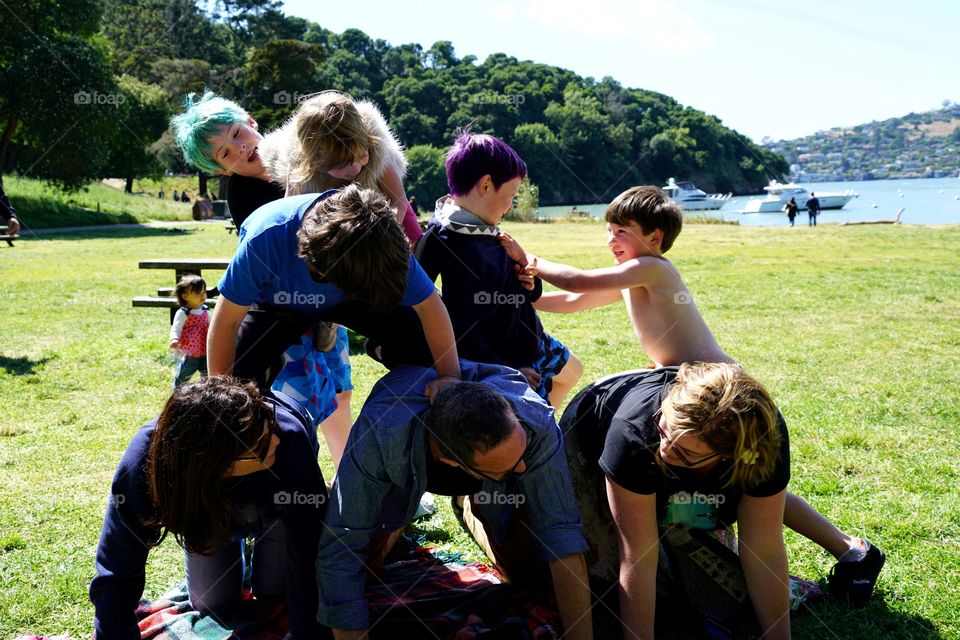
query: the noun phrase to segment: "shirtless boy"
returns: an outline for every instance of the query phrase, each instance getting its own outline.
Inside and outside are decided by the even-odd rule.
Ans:
[[[622,297],[636,333],[646,353],[657,366],[671,366],[694,361],[735,363],[720,347],[696,307],[677,269],[663,254],[671,248],[682,227],[682,209],[656,186],[638,186],[621,193],[607,208],[608,244],[617,264],[612,267],[584,270],[546,260],[527,252],[508,234],[501,234],[501,243],[527,276],[538,275],[544,280],[567,292],[544,293],[534,306],[541,311],[568,313],[613,303]],[[842,532],[800,497],[788,492],[783,520],[787,526],[817,543],[839,560],[831,576],[831,585],[836,594],[848,594],[850,582],[861,586],[856,597],[850,593],[855,604],[862,604],[869,596],[884,561],[883,553],[867,541]],[[869,580],[869,589],[863,589],[864,580]]]

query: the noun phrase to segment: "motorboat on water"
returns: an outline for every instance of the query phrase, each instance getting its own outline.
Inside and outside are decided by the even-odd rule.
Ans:
[[[793,183],[782,184],[775,180],[764,188],[768,195],[749,199],[743,209],[737,213],[763,213],[783,211],[790,199],[794,198],[800,210],[807,210],[806,202],[812,196],[810,191]],[[815,191],[821,210],[834,209],[841,209],[851,200],[859,195],[853,189],[842,192]]]
[[[662,187],[663,191],[676,203],[680,205],[685,211],[719,210],[730,198],[732,194],[707,194],[698,188],[690,181],[677,182],[674,178],[669,178],[666,186]]]

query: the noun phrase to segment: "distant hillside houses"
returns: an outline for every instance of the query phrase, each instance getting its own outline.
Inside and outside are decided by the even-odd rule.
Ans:
[[[943,109],[845,128],[836,128],[795,140],[774,142],[766,138],[762,143],[764,147],[782,155],[790,164],[790,180],[801,182],[947,177],[960,176],[960,103],[945,103]]]

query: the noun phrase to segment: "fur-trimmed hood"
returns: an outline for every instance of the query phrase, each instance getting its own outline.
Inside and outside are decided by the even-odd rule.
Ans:
[[[401,178],[405,175],[407,163],[401,145],[390,130],[384,117],[374,103],[367,100],[362,100],[354,102],[369,132],[379,141],[368,150],[370,160],[353,181],[366,188],[379,189],[379,183],[387,167],[392,166]],[[282,126],[266,135],[257,149],[267,173],[275,183],[286,188],[291,169],[291,160],[298,144],[294,118],[292,115]],[[325,174],[313,175],[308,182],[293,186],[288,195],[303,193],[317,193],[345,186],[350,183]]]

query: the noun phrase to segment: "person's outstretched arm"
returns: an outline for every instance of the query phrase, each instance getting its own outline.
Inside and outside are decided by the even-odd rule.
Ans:
[[[425,337],[433,357],[438,377],[427,384],[425,394],[432,400],[444,388],[458,382],[462,378],[460,367],[455,336],[447,310],[438,293],[434,291],[427,298],[412,307],[420,318]]]
[[[572,640],[593,640],[593,630],[589,582],[584,555],[573,555],[549,561],[549,565],[558,607],[564,630],[563,637]]]
[[[235,304],[221,294],[218,299],[211,319],[207,337],[208,371],[209,376],[224,374],[228,375],[232,373],[235,357],[237,337],[240,325],[250,307]]]
[[[552,262],[523,250],[509,234],[501,233],[499,237],[510,258],[517,262],[529,273],[534,273],[544,280],[563,290],[579,293],[595,291],[618,290],[639,286],[649,286],[654,283],[663,265],[663,259],[651,256],[647,256],[631,259],[613,267],[584,270],[568,265]]]
[[[542,312],[559,313],[570,313],[607,305],[620,301],[622,298],[619,290],[612,289],[601,291],[592,291],[583,293],[551,292],[544,293],[533,305],[535,309]]]
[[[403,228],[403,223],[408,207],[408,200],[402,182],[402,180],[396,169],[388,162],[378,183],[379,189],[390,201],[397,210],[397,220]]]
[[[782,491],[770,497],[743,496],[738,509],[739,554],[749,593],[763,633],[763,637],[770,640],[786,640],[791,637],[787,561],[783,537],[783,514],[786,492]]]
[[[607,477],[606,481],[607,495],[613,518],[618,530],[620,553],[619,584],[620,613],[624,628],[623,637],[641,640],[653,640],[656,597],[656,577],[659,553],[659,541],[656,517],[656,494],[638,494],[623,488]]]

